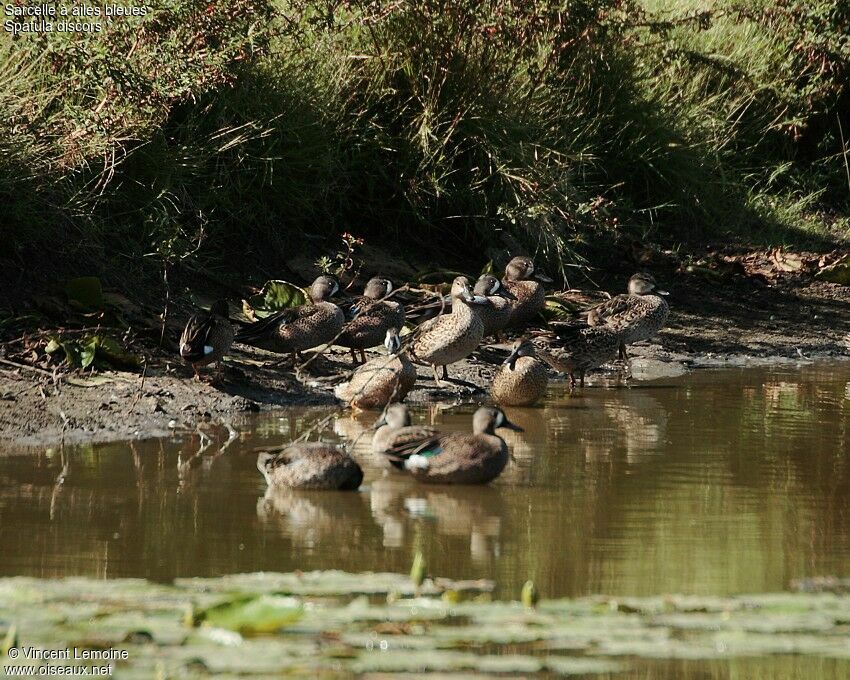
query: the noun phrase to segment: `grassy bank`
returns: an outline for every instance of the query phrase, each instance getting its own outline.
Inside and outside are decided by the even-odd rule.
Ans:
[[[715,240],[826,245],[847,238],[850,201],[849,11],[841,2],[715,2],[708,11],[690,0],[535,2],[368,2],[159,0],[146,17],[103,20],[103,31],[83,36],[57,33],[0,37],[0,195],[5,203],[2,286],[51,286],[53,276],[97,274],[111,284],[131,287],[181,268],[281,273],[288,258],[306,245],[315,253],[335,248],[340,233],[349,232],[392,251],[415,252],[422,259],[498,258],[505,248],[532,252],[552,265],[579,259],[589,244],[634,237],[668,243]]]

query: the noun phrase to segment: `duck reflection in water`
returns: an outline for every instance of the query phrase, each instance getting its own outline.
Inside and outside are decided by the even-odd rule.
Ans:
[[[424,522],[434,527],[438,536],[467,539],[471,558],[477,563],[486,563],[499,556],[501,549],[502,514],[506,506],[500,490],[491,486],[461,486],[441,485],[425,486],[398,475],[388,474],[372,482],[370,500],[373,519],[383,528],[383,546],[390,548],[402,548],[408,533],[415,533],[417,522]]]

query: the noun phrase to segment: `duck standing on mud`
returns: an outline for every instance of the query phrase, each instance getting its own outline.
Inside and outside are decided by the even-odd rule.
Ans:
[[[619,358],[626,361],[626,346],[635,342],[652,338],[665,324],[669,314],[669,307],[663,296],[669,295],[666,291],[658,290],[654,277],[647,273],[636,273],[630,279],[628,285],[628,293],[618,295],[590,310],[587,319],[589,325],[593,327],[604,327],[620,333]]]
[[[208,312],[195,313],[187,322],[180,339],[179,351],[181,358],[191,365],[196,379],[200,379],[198,368],[217,361],[217,374],[221,368],[221,361],[229,350],[235,335],[229,320],[228,304],[226,300],[218,300],[212,304]]]
[[[537,356],[554,369],[569,376],[570,392],[575,390],[576,382],[575,373],[579,374],[579,385],[583,387],[586,372],[615,358],[623,336],[617,330],[604,326],[596,328],[580,325],[573,325],[565,323],[551,323],[548,330],[534,333],[532,341],[536,350]]]
[[[424,322],[418,327],[408,347],[413,358],[418,362],[431,364],[435,381],[438,386],[442,385],[436,366],[442,366],[442,379],[448,379],[447,365],[462,360],[471,354],[481,343],[484,333],[484,326],[482,320],[472,307],[486,302],[485,298],[473,294],[467,277],[459,276],[454,279],[451,290],[452,306],[451,313],[444,314]]]
[[[391,328],[400,329],[405,325],[405,307],[398,302],[386,299],[393,291],[392,281],[385,278],[376,277],[369,280],[365,286],[363,295],[355,300],[348,309],[347,317],[351,320],[346,322],[339,337],[335,340],[335,344],[350,349],[353,363],[357,364],[356,350],[360,350],[360,363],[366,363],[364,350],[377,346],[384,342],[387,331]]]
[[[236,341],[273,352],[291,354],[294,367],[297,362],[297,353],[332,342],[342,329],[345,322],[344,314],[338,306],[327,300],[339,291],[339,285],[333,277],[323,275],[316,278],[310,289],[310,296],[312,303],[280,311],[245,328],[236,335]]]
[[[504,440],[495,434],[496,429],[505,428],[521,432],[522,428],[510,422],[499,408],[480,407],[473,416],[473,433],[460,432],[427,434],[421,437],[411,437],[385,450],[384,454],[394,466],[407,471],[417,480],[430,483],[457,484],[486,484],[500,475],[510,458],[508,447]]]
[[[503,285],[515,298],[511,305],[511,314],[509,326],[514,327],[526,325],[540,313],[545,304],[545,289],[540,281],[550,281],[547,277],[535,272],[534,262],[528,256],[517,256],[510,260],[505,270],[505,274],[502,280]]]

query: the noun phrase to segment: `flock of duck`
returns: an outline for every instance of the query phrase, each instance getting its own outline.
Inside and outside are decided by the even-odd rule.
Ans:
[[[354,409],[384,409],[374,428],[372,449],[394,467],[426,483],[485,484],[499,476],[510,458],[507,443],[495,433],[500,428],[519,430],[498,407],[482,406],[474,413],[471,432],[443,433],[429,426],[413,425],[403,401],[418,377],[414,363],[431,365],[437,386],[448,379],[448,366],[469,357],[489,336],[499,340],[502,332],[520,330],[520,335],[492,380],[491,397],[498,406],[531,406],[544,395],[548,381],[547,366],[569,377],[570,391],[583,384],[586,372],[614,359],[627,361],[626,346],[651,337],[666,324],[669,308],[652,275],[638,272],[629,279],[627,294],[616,295],[589,310],[585,322],[550,322],[542,327],[529,327],[539,318],[545,303],[544,277],[536,273],[532,259],[522,256],[511,259],[501,280],[490,274],[481,276],[473,287],[464,275],[453,279],[449,298],[406,310],[401,302],[390,299],[396,293],[390,280],[378,277],[368,280],[362,296],[339,306],[329,300],[341,290],[333,276],[318,276],[309,290],[310,303],[287,309],[250,324],[236,334],[228,317],[228,302],[221,300],[189,319],[180,341],[180,354],[199,377],[198,368],[221,361],[235,341],[292,357],[294,367],[302,351],[332,344],[348,348],[356,368],[348,381],[337,386],[335,395]],[[306,489],[358,489],[364,476],[360,466],[347,452],[328,442],[297,442],[277,450],[261,452],[256,465],[270,486]],[[365,350],[384,343],[388,354],[366,361]],[[419,322],[404,336],[402,330],[413,317]]]

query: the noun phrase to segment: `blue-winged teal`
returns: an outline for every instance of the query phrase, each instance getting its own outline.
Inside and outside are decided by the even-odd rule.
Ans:
[[[528,406],[535,403],[544,396],[548,382],[548,375],[546,366],[537,359],[534,345],[528,339],[520,339],[512,346],[512,352],[494,376],[491,388],[491,394],[495,402],[501,405],[514,406]]]
[[[462,360],[471,354],[483,340],[484,326],[479,316],[470,306],[483,304],[486,300],[482,297],[473,295],[467,278],[462,276],[454,279],[451,291],[452,303],[452,311],[422,323],[413,334],[409,347],[410,353],[417,361],[432,365],[436,385],[441,385],[437,372],[437,366],[443,366],[442,379],[448,378],[447,365]]]
[[[334,278],[327,276],[320,276],[313,283],[310,290],[311,304],[283,310],[250,325],[237,334],[236,341],[278,353],[291,353],[294,365],[296,359],[296,353],[331,342],[341,330],[345,321],[342,309],[327,300],[338,292],[339,286]]]
[[[588,325],[596,327],[608,327],[622,334],[619,350],[620,359],[626,360],[626,345],[653,337],[664,325],[669,313],[669,307],[664,297],[669,293],[658,289],[654,277],[647,273],[636,273],[630,279],[628,285],[628,294],[620,294],[590,310],[588,314]]]
[[[388,329],[392,327],[399,329],[403,327],[405,322],[405,311],[403,305],[396,301],[384,299],[394,291],[390,279],[376,277],[369,280],[364,289],[364,294],[353,302],[347,311],[348,320],[334,344],[350,349],[353,362],[358,363],[355,350],[359,350],[361,362],[365,363],[365,349],[380,345],[384,340]]]
[[[372,451],[377,454],[384,454],[387,450],[404,445],[412,441],[419,441],[439,435],[438,431],[433,427],[422,425],[412,425],[410,416],[407,407],[400,403],[394,403],[387,407],[384,413],[375,423],[373,427],[376,428],[372,441]]]
[[[518,431],[523,430],[510,422],[499,408],[481,407],[473,415],[473,433],[441,433],[410,440],[387,449],[384,453],[396,467],[407,470],[417,480],[433,483],[486,484],[500,475],[509,460],[509,450],[504,440],[495,434],[495,430],[502,427]]]
[[[617,352],[622,336],[614,330],[606,327],[595,328],[561,323],[550,323],[550,330],[535,335],[532,340],[539,358],[556,370],[569,376],[571,390],[575,389],[575,373],[580,375],[580,385],[584,387],[584,378],[586,372],[616,358]]]
[[[502,282],[505,288],[516,297],[511,306],[512,311],[509,325],[512,327],[525,325],[536,318],[545,305],[545,288],[539,281],[547,281],[551,280],[539,273],[535,273],[535,267],[531,258],[524,256],[517,256],[510,260],[506,268]]]
[[[484,337],[495,336],[498,342],[500,332],[509,324],[512,314],[512,302],[517,299],[507,288],[503,286],[497,277],[486,273],[478,279],[473,290],[474,294],[486,298],[486,303],[476,305],[475,309],[481,318],[484,326]]]
[[[299,489],[322,490],[356,490],[363,480],[363,473],[359,465],[346,453],[335,446],[319,442],[300,442],[288,446],[280,450],[259,452],[257,463],[257,467],[270,487],[285,487]]]
[[[336,396],[353,408],[362,410],[382,408],[388,403],[402,401],[415,384],[417,371],[404,352],[400,352],[401,344],[397,329],[393,327],[386,331],[385,344],[389,355],[375,358],[357,368],[348,382],[338,385],[335,390]]]
[[[227,300],[217,300],[210,308],[208,312],[201,312],[193,315],[188,321],[181,336],[179,348],[181,358],[192,366],[196,378],[201,378],[197,368],[217,361],[219,371],[222,360],[229,350],[234,338],[234,330],[230,323]]]

